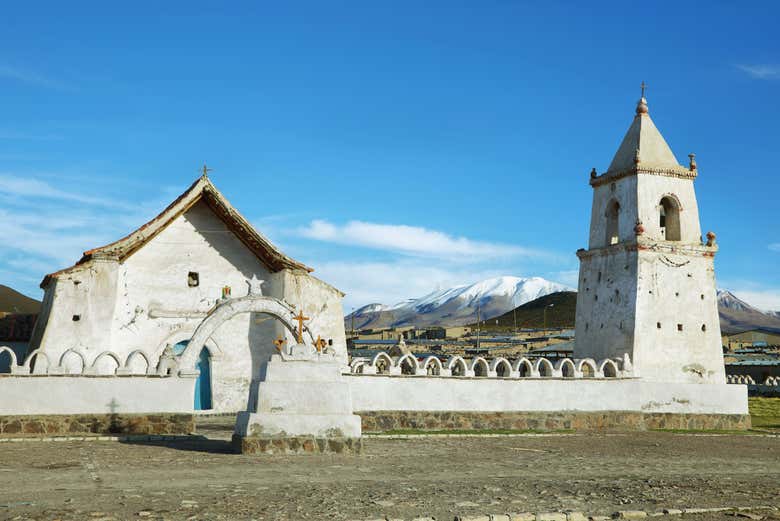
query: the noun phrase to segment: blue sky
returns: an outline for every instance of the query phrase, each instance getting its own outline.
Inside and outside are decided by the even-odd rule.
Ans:
[[[192,182],[204,160],[213,168],[212,180],[242,213],[290,254],[316,268],[316,274],[347,292],[346,307],[377,301],[386,303],[494,275],[541,276],[574,286],[578,267],[575,250],[586,245],[591,196],[589,169],[605,170],[631,121],[641,81],[647,81],[650,113],[680,162],[695,151],[700,173],[696,183],[703,229],[716,231],[721,249],[716,261],[718,283],[763,308],[780,309],[780,232],[778,228],[778,88],[780,84],[780,4],[649,2],[341,2],[335,2],[115,3],[16,2],[4,6],[0,48],[0,231],[5,239],[0,255],[0,281],[38,298],[42,275],[76,262],[82,251],[117,239],[152,217]]]

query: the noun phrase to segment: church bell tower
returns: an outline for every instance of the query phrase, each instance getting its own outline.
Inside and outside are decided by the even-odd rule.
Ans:
[[[576,317],[575,357],[597,359],[631,357],[635,373],[643,379],[662,382],[725,383],[714,269],[714,257],[718,249],[712,232],[702,241],[694,183],[698,173],[693,153],[687,167],[681,166],[650,117],[643,84],[642,92],[633,121],[606,172],[599,175],[594,167],[590,179],[593,195],[588,249],[576,252],[580,262]]]

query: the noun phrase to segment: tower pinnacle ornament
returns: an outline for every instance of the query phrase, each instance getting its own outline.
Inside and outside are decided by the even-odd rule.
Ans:
[[[636,114],[639,115],[644,114],[648,114],[649,112],[646,98],[645,97],[645,90],[647,86],[643,80],[641,86],[641,95],[640,99],[637,104],[636,110]]]

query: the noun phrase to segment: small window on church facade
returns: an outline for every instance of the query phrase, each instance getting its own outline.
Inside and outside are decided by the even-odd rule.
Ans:
[[[199,286],[199,274],[196,272],[189,272],[188,275],[187,280],[189,288],[190,287],[195,287]]]
[[[683,325],[681,324],[677,324],[677,330],[679,331],[683,331]]]

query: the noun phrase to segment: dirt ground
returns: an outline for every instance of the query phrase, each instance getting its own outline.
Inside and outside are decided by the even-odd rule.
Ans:
[[[575,510],[604,516],[618,510],[767,505],[780,506],[780,438],[774,436],[653,433],[561,435],[477,438],[366,439],[363,455],[245,456],[230,453],[231,417],[199,422],[203,440],[133,443],[109,442],[21,442],[0,444],[0,519],[171,519],[243,519],[274,520],[403,518],[429,516],[448,521],[459,515],[537,511]],[[687,516],[683,519],[735,519],[724,515]]]

